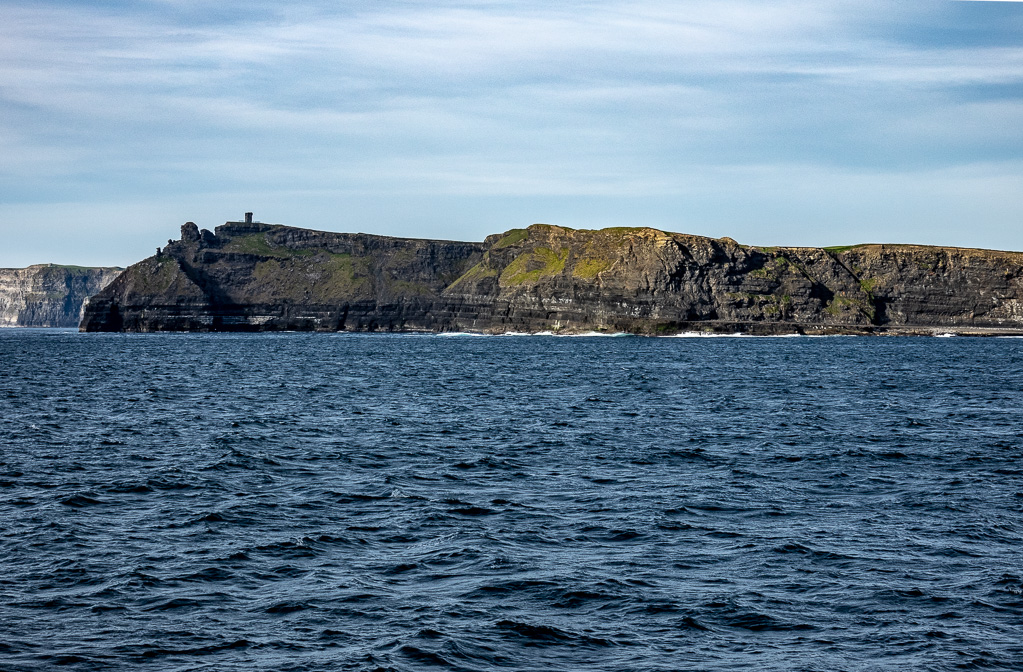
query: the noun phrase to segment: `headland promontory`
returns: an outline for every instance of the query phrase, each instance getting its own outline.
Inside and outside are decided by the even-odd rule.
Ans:
[[[397,238],[357,233],[335,233],[254,222],[249,215],[245,221],[229,222],[211,232],[186,222],[178,239],[126,270],[88,302],[79,328],[83,331],[234,331],[301,330],[334,331],[624,332],[659,335],[693,331],[760,334],[1023,334],[1023,253],[933,246],[870,244],[836,248],[764,247],[640,227],[575,230],[543,223],[488,236],[482,243]]]

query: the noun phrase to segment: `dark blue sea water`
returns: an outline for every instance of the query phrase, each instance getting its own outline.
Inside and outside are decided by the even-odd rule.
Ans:
[[[235,335],[81,335],[74,332],[7,330],[0,340],[0,670],[139,670],[1023,670],[1023,340],[882,338],[683,339],[287,334]]]

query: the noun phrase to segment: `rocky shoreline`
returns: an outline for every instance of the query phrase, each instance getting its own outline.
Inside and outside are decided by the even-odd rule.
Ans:
[[[179,239],[130,268],[88,302],[80,327],[81,331],[428,331],[677,334],[683,333],[937,335],[1023,335],[1023,253],[910,245],[862,245],[827,249],[747,246],[736,242],[642,228],[576,230],[541,224],[490,236],[482,243],[394,238],[366,234],[317,231],[248,221],[227,223],[210,232],[187,222]]]

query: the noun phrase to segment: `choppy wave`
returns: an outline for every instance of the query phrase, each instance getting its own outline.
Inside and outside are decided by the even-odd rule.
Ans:
[[[0,334],[0,669],[297,670],[733,670],[1018,669],[1022,667],[1023,572],[1019,569],[1023,507],[1023,349],[1011,339],[461,338],[310,334],[124,336],[17,330]]]

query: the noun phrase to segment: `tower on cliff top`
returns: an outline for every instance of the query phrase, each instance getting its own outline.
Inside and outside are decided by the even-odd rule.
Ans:
[[[253,213],[251,212],[246,212],[245,215],[245,223],[248,224],[252,224],[253,222]]]

